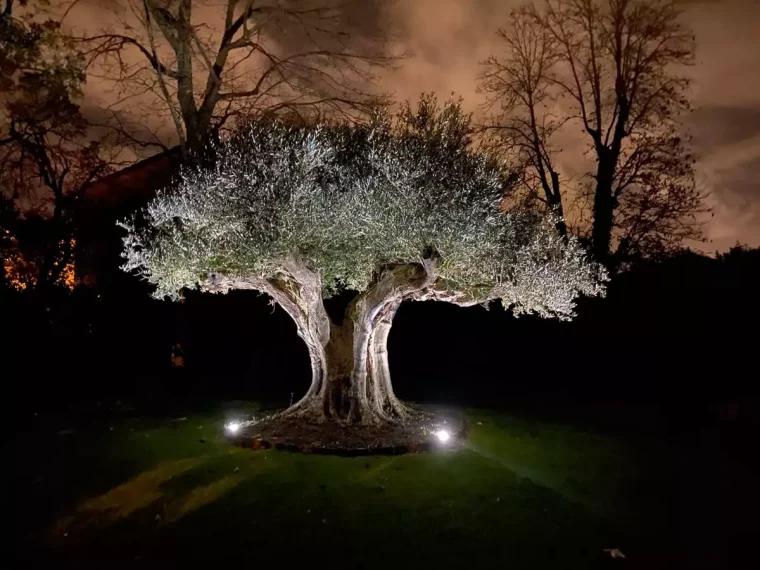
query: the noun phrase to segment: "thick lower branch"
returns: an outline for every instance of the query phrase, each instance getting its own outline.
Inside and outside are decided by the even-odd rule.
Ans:
[[[433,260],[427,259],[419,264],[395,266],[384,271],[374,285],[352,302],[347,311],[347,317],[354,322],[354,365],[351,388],[351,407],[348,419],[353,422],[382,421],[392,418],[393,406],[403,411],[390,388],[390,376],[387,360],[387,339],[393,316],[404,297],[428,287],[435,279],[435,266]]]
[[[368,398],[376,413],[388,418],[405,418],[408,414],[408,410],[396,397],[392,387],[388,358],[387,343],[393,320],[401,301],[395,301],[387,304],[378,314],[370,339],[368,350],[368,374],[372,381],[368,386]]]
[[[232,278],[221,275],[210,275],[204,283],[204,290],[225,293],[231,289],[242,289],[255,290],[269,295],[294,321],[299,336],[305,343],[309,356],[312,373],[312,378],[309,388],[303,398],[290,408],[288,412],[318,416],[324,413],[315,402],[325,389],[328,376],[328,359],[325,349],[330,337],[330,322],[323,304],[321,293],[321,279],[318,273],[309,270],[303,262],[295,259],[289,259],[282,263],[289,270],[268,279],[251,277],[247,278]]]

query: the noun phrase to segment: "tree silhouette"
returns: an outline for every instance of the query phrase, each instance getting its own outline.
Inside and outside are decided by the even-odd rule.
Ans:
[[[37,269],[30,282],[41,288],[60,283],[62,270],[71,271],[71,257],[73,250],[71,227],[73,210],[80,195],[90,182],[109,172],[119,148],[110,137],[90,131],[77,102],[82,95],[81,88],[85,80],[84,61],[81,55],[61,32],[59,22],[45,17],[22,2],[18,4],[23,10],[20,15],[15,13],[13,0],[6,0],[0,20],[0,185],[6,204],[21,204],[28,218],[35,210],[46,222],[37,234],[45,234],[44,245],[38,248],[38,261],[32,263]]]
[[[408,410],[393,394],[388,367],[387,339],[396,311],[403,300],[436,300],[467,306],[499,299],[517,314],[527,312],[570,319],[577,294],[600,295],[604,276],[598,265],[590,263],[575,239],[563,240],[550,220],[534,210],[517,208],[505,211],[505,197],[511,193],[514,179],[497,159],[471,150],[469,119],[453,101],[440,108],[433,97],[424,97],[416,110],[406,105],[395,118],[382,113],[368,126],[292,127],[279,122],[257,122],[217,148],[213,165],[185,169],[176,188],[160,194],[146,209],[147,224],[128,223],[124,270],[137,271],[157,286],[156,296],[175,295],[181,288],[199,285],[208,292],[250,288],[267,294],[292,317],[310,354],[313,376],[309,392],[286,413],[313,419],[339,418],[357,423],[378,424],[407,416]],[[347,290],[357,292],[340,320],[332,321],[326,313],[322,298]]]
[[[365,30],[359,39],[352,38],[350,17],[363,8],[352,1],[325,0],[260,3],[249,0],[227,0],[221,4],[194,0],[125,0],[116,5],[124,15],[113,30],[87,38],[87,60],[99,65],[103,75],[114,81],[123,98],[122,109],[135,97],[155,96],[163,103],[149,108],[154,120],[161,108],[166,109],[183,149],[198,150],[213,136],[241,116],[249,119],[260,115],[287,114],[312,120],[326,113],[349,115],[355,111],[363,112],[384,101],[384,97],[369,90],[377,69],[394,64],[396,58],[388,55],[385,35],[377,30]]]
[[[693,161],[677,119],[690,108],[686,92],[689,80],[678,72],[692,62],[694,53],[694,35],[682,25],[680,4],[672,0],[546,0],[537,7],[530,4],[512,13],[508,27],[499,32],[506,48],[504,55],[489,57],[480,84],[489,97],[489,105],[500,109],[487,128],[502,135],[503,141],[517,149],[527,169],[526,185],[560,215],[568,193],[561,186],[556,164],[555,134],[566,125],[579,125],[586,136],[587,147],[596,164],[586,175],[580,195],[590,203],[592,218],[590,237],[596,259],[613,265],[637,256],[659,254],[681,246],[684,240],[701,238],[697,215],[704,212],[701,195],[694,182]]]

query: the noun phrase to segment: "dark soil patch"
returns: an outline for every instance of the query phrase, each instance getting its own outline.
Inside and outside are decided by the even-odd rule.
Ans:
[[[394,455],[419,452],[441,447],[454,448],[460,445],[466,436],[466,423],[461,416],[449,410],[425,408],[403,422],[376,426],[353,425],[335,421],[321,423],[309,422],[303,419],[273,416],[244,427],[229,439],[238,446],[255,449],[275,449],[295,452],[349,456],[370,455]],[[442,443],[436,433],[440,430],[446,430],[451,438]]]

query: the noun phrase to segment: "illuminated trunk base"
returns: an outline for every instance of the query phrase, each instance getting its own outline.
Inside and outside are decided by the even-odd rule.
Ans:
[[[311,385],[305,397],[283,413],[284,417],[292,415],[313,421],[343,421],[354,424],[374,425],[402,420],[408,416],[410,410],[396,398],[392,388],[388,362],[387,342],[393,318],[398,307],[399,302],[390,302],[370,312],[362,311],[360,304],[350,317],[346,317],[341,325],[331,324],[329,342],[323,347],[315,342],[308,342],[313,376]],[[302,330],[298,332],[304,338],[307,332]]]

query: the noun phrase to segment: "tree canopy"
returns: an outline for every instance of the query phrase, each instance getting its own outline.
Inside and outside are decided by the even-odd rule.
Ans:
[[[203,286],[215,273],[234,278],[275,279],[295,257],[320,275],[325,297],[344,289],[366,291],[381,271],[398,264],[435,265],[434,280],[410,298],[444,300],[465,305],[499,299],[516,311],[570,318],[577,294],[596,295],[602,291],[603,274],[574,239],[563,239],[555,230],[553,221],[530,209],[506,207],[515,179],[499,160],[471,148],[469,119],[453,101],[440,108],[432,97],[426,97],[415,110],[407,105],[396,117],[381,112],[367,125],[292,126],[281,122],[254,122],[227,141],[214,146],[211,163],[183,169],[175,188],[161,192],[145,211],[145,224],[127,223],[125,271],[138,270],[157,287],[156,296],[175,295],[183,287]]]

